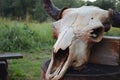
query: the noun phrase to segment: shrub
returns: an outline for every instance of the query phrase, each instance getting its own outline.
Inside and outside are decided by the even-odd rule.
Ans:
[[[6,51],[21,50],[28,49],[33,46],[31,45],[33,44],[29,44],[32,42],[30,42],[32,39],[33,33],[35,32],[33,32],[29,29],[27,25],[22,26],[24,27],[20,27],[16,24],[18,23],[16,23],[12,26],[11,27],[6,24],[0,27],[0,35],[1,39],[0,37],[0,42],[1,46],[0,44],[0,50],[2,51]]]
[[[20,23],[16,22],[15,21],[11,27],[10,25],[6,23],[7,24],[0,25],[0,51],[15,51],[30,50],[37,50],[35,49],[39,50],[45,48],[44,46],[48,47],[50,45],[54,42],[53,41],[49,35],[49,33],[47,33],[51,30],[46,30],[48,31],[42,29],[43,30],[40,30],[39,26],[40,28],[41,26],[40,25],[36,27],[32,26],[34,27],[27,26],[30,24],[25,24],[27,23],[21,25]],[[46,36],[47,34],[48,36]],[[43,32],[44,31],[44,34]],[[51,39],[48,39],[49,38]]]

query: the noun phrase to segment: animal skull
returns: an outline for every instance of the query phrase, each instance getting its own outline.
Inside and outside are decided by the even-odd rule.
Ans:
[[[64,75],[66,71],[69,67],[79,68],[80,69],[82,65],[86,63],[88,60],[90,54],[90,50],[93,44],[97,42],[100,42],[103,36],[103,34],[104,32],[109,30],[112,24],[111,20],[113,15],[113,11],[111,10],[107,11],[94,6],[85,6],[78,8],[70,8],[62,10],[61,11],[54,7],[50,0],[44,0],[45,6],[45,8],[53,18],[57,20],[57,21],[53,23],[54,37],[58,39],[57,40],[53,48],[53,51],[51,61],[49,65],[48,69],[46,73],[46,80],[57,80],[61,79]],[[48,10],[53,9],[54,9],[53,12]],[[53,14],[54,13],[56,14]]]

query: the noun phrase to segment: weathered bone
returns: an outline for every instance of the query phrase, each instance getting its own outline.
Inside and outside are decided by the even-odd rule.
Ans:
[[[109,11],[101,9],[97,7],[91,6],[85,6],[78,8],[70,8],[63,11],[60,10],[53,6],[53,5],[50,0],[43,0],[45,5],[45,8],[50,15],[55,19],[59,21],[54,22],[53,25],[54,33],[56,38],[58,38],[53,48],[53,52],[50,64],[46,73],[46,80],[58,80],[62,78],[68,68],[71,66],[75,68],[79,68],[87,62],[90,54],[90,49],[91,49],[93,44],[101,41],[103,36],[103,32],[107,31],[110,29],[111,25],[113,25],[117,27],[120,23],[115,21],[120,19],[116,19],[116,15],[117,17],[118,13],[114,13],[114,11],[113,10],[109,10]],[[61,13],[62,17],[62,19],[58,18]]]
[[[111,20],[106,20],[109,19],[109,11],[103,10],[99,8],[91,6],[84,6],[80,8],[71,8],[67,9],[62,13],[64,14],[62,18],[63,19],[58,20],[57,22],[53,23],[53,26],[56,31],[58,35],[58,38],[53,48],[53,52],[51,61],[46,74],[46,79],[49,80],[58,80],[62,78],[68,68],[71,66],[75,68],[81,68],[81,66],[85,64],[88,60],[90,54],[90,50],[94,42],[100,42],[103,36],[103,32],[105,31],[105,27],[103,23],[105,23]],[[83,11],[84,10],[86,11]],[[110,24],[109,25],[110,27]]]

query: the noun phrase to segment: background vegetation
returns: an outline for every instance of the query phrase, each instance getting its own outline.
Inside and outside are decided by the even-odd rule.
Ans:
[[[50,45],[51,46],[52,43],[53,45],[54,41],[52,37],[51,39],[52,35],[52,30],[51,30],[52,28],[50,27],[50,23],[46,22],[40,24],[38,23],[29,23],[25,22],[11,21],[7,19],[8,20],[2,19],[0,19],[0,24],[1,22],[0,27],[0,51],[6,52],[11,51],[9,52],[13,51],[11,52],[16,51],[25,51],[29,50],[30,51],[35,50],[33,51],[38,50],[45,49],[47,47],[48,49]],[[46,47],[43,47],[44,46]]]
[[[40,22],[46,21],[48,18],[46,13],[43,8],[42,0],[0,0],[0,16],[4,18],[7,18],[8,17],[13,20],[24,20],[28,21],[32,20],[36,20]],[[53,0],[53,1],[57,7],[58,6],[59,8],[68,7],[79,7],[85,5],[93,5],[98,6],[104,9],[108,9],[110,8],[115,9],[119,11],[120,11],[120,0],[97,0],[93,2],[81,0]]]
[[[42,6],[42,1],[40,0],[0,0],[0,53],[5,52],[21,52],[24,58],[23,59],[15,60],[10,60],[8,61],[9,65],[8,71],[10,80],[40,80],[40,68],[43,62],[51,57],[52,50],[53,44],[54,46],[55,41],[53,38],[51,24],[50,20],[51,20],[47,15]],[[56,6],[60,7],[58,8],[69,7],[79,7],[83,5],[93,5],[98,6],[104,9],[113,8],[111,9],[116,9],[120,11],[120,0],[98,0],[94,2],[90,2],[90,1],[85,2],[84,0],[53,0]],[[116,36],[120,36],[120,29],[114,28],[112,28],[109,32],[105,33],[105,35]]]

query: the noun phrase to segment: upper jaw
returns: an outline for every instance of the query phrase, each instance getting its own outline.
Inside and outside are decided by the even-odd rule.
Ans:
[[[66,71],[65,70],[67,70],[67,67],[65,67],[65,63],[66,64],[69,54],[68,51],[69,53],[69,48],[68,48],[64,50],[60,49],[60,51],[59,49],[57,53],[53,52],[52,58],[49,66],[47,71],[46,76],[47,80],[58,80],[62,77],[64,73],[61,73]],[[64,71],[61,71],[65,68],[66,68]]]

